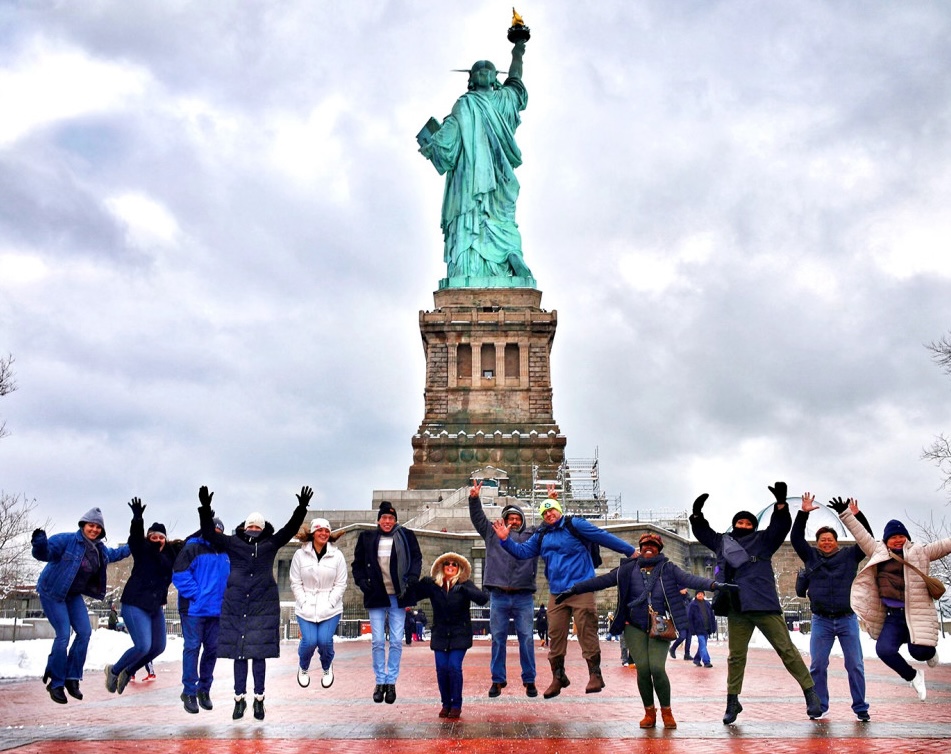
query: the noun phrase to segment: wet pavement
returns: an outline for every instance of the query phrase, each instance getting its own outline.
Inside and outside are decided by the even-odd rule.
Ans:
[[[825,720],[809,721],[801,692],[771,650],[751,650],[742,700],[744,710],[733,727],[720,723],[725,704],[726,642],[711,643],[714,669],[703,669],[681,659],[668,660],[677,730],[641,730],[637,725],[644,711],[636,696],[635,671],[620,666],[617,643],[603,643],[605,690],[585,696],[586,669],[576,642],[570,643],[566,670],[573,683],[554,700],[528,699],[519,680],[516,644],[509,642],[509,684],[500,697],[489,699],[489,642],[477,641],[465,660],[465,696],[460,720],[440,720],[432,654],[426,643],[405,647],[395,705],[374,704],[368,641],[337,643],[334,685],[326,691],[319,686],[319,670],[306,690],[296,683],[296,643],[282,644],[282,658],[268,661],[266,720],[255,721],[249,708],[243,720],[233,721],[231,661],[220,661],[212,696],[216,708],[190,716],[180,703],[180,662],[159,664],[155,682],[130,684],[122,696],[106,693],[101,672],[89,672],[83,683],[84,700],[54,705],[39,679],[0,682],[0,750],[37,754],[95,754],[152,750],[164,754],[193,753],[236,754],[308,751],[365,753],[488,752],[497,753],[576,752],[585,747],[598,752],[631,751],[675,754],[857,752],[864,754],[946,753],[951,751],[951,663],[925,670],[929,698],[922,704],[911,687],[875,658],[865,660],[871,723],[859,723],[851,711],[847,681],[840,658],[833,657],[830,669],[831,712]],[[545,650],[537,648],[539,692],[551,681]]]

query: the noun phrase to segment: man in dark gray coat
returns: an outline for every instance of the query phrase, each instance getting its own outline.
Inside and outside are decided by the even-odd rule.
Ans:
[[[488,693],[489,697],[498,697],[507,684],[506,667],[506,644],[510,619],[514,621],[519,647],[522,681],[528,697],[537,697],[533,631],[534,597],[536,590],[537,558],[519,560],[505,551],[484,512],[480,498],[482,482],[476,482],[470,491],[469,500],[470,517],[474,527],[487,544],[482,586],[490,595],[490,630],[492,641],[490,669],[493,682]],[[507,505],[502,511],[501,517],[515,541],[522,542],[530,538],[534,530],[526,530],[523,510],[516,505]]]

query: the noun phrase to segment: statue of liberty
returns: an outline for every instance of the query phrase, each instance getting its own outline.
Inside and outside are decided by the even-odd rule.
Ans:
[[[525,38],[515,41],[507,78],[499,85],[496,67],[488,60],[477,61],[469,71],[468,91],[459,98],[441,125],[432,118],[419,135],[420,151],[446,179],[442,208],[441,226],[444,234],[444,259],[447,264],[447,278],[439,287],[534,287],[535,282],[522,257],[521,238],[515,218],[515,209],[520,187],[514,171],[523,162],[513,134],[521,121],[519,113],[526,108],[528,96],[522,78]]]

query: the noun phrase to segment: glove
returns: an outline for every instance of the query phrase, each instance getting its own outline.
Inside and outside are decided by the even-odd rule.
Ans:
[[[309,503],[313,496],[313,489],[307,486],[303,486],[300,493],[296,496],[298,501],[298,505],[306,507]]]
[[[788,492],[786,483],[781,481],[776,481],[774,486],[768,487],[769,491],[774,495],[777,503],[786,503],[787,493]]]
[[[839,496],[829,501],[828,506],[830,508],[838,515],[848,509],[848,503]]]
[[[709,493],[703,493],[695,499],[693,504],[692,515],[700,515],[704,504],[709,497]]]
[[[135,496],[128,505],[132,511],[134,518],[142,518],[146,505],[142,504],[141,500]]]
[[[38,528],[33,531],[31,538],[31,543],[35,543],[40,539],[46,536],[45,530],[41,528]]]
[[[557,595],[555,600],[556,606],[561,604],[576,593],[573,588],[572,588],[567,591]]]
[[[210,508],[211,506],[212,500],[214,493],[208,490],[207,486],[201,486],[199,490],[199,497],[201,508]]]
[[[733,591],[739,591],[739,585],[731,583],[727,583],[715,581],[711,583],[712,590]]]

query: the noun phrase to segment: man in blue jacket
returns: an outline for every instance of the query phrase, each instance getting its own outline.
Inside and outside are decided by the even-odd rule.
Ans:
[[[206,710],[213,709],[210,693],[217,656],[221,607],[230,571],[230,559],[226,552],[217,552],[198,532],[189,537],[175,561],[172,580],[179,594],[178,603],[184,644],[182,674],[183,691],[181,697],[185,711],[197,715],[200,707]],[[214,518],[214,524],[216,533],[223,533],[225,528],[220,518]]]
[[[553,676],[551,684],[543,693],[545,699],[556,697],[570,682],[565,672],[565,660],[570,622],[573,615],[582,652],[588,667],[589,677],[585,693],[596,693],[605,687],[600,667],[601,657],[598,633],[598,622],[594,593],[574,594],[557,604],[557,596],[570,590],[573,583],[595,577],[594,565],[586,542],[595,543],[629,557],[636,551],[634,546],[580,518],[574,518],[568,525],[554,490],[550,488],[548,497],[538,509],[544,523],[524,542],[517,542],[510,535],[510,528],[501,520],[492,525],[505,551],[519,559],[528,560],[541,556],[545,563],[550,592],[548,611],[550,645],[549,658]]]
[[[776,500],[768,527],[763,531],[758,531],[758,518],[753,512],[741,511],[733,516],[731,533],[715,533],[703,516],[702,508],[709,495],[704,493],[695,500],[690,521],[693,533],[699,542],[716,553],[718,569],[723,581],[738,584],[739,590],[719,590],[713,604],[714,613],[728,617],[728,646],[727,705],[723,720],[726,725],[733,724],[742,709],[739,698],[743,683],[749,645],[754,629],[758,628],[777,653],[788,671],[802,687],[809,717],[816,720],[821,714],[821,704],[810,674],[789,635],[776,588],[771,556],[780,548],[793,522],[786,502],[787,488],[786,482],[777,482],[769,488]]]
[[[534,596],[536,588],[537,558],[519,560],[504,550],[483,510],[480,498],[482,482],[476,482],[470,490],[469,509],[472,524],[486,543],[486,554],[481,587],[490,594],[490,630],[492,641],[490,668],[492,683],[487,696],[498,697],[507,684],[506,667],[506,648],[509,621],[513,620],[518,640],[522,682],[528,697],[537,697],[533,630]],[[534,532],[526,529],[523,510],[516,505],[507,505],[502,511],[501,518],[509,530],[509,537],[518,542],[525,542]]]
[[[850,605],[851,588],[859,565],[866,555],[857,544],[839,547],[837,531],[825,525],[816,531],[816,547],[810,546],[805,539],[806,522],[810,513],[821,506],[816,505],[814,496],[807,492],[802,495],[802,507],[795,520],[790,535],[791,542],[809,574],[808,594],[812,613],[810,637],[811,674],[822,706],[822,718],[829,710],[829,696],[827,672],[832,647],[837,637],[841,646],[852,700],[852,709],[860,722],[870,721],[869,705],[865,698],[866,685],[858,619]],[[830,501],[829,505],[837,514],[847,508],[847,502],[840,497]],[[871,527],[861,511],[855,518],[871,533]]]

